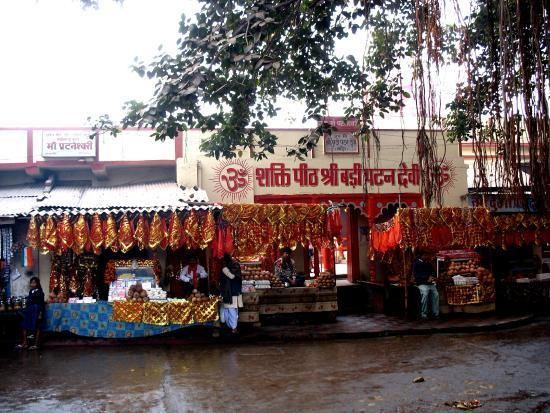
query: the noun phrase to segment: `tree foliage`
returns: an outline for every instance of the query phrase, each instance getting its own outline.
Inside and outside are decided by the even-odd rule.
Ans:
[[[548,93],[549,0],[471,0],[466,18],[447,28],[440,22],[443,5],[456,8],[456,16],[461,15],[459,0],[252,0],[200,0],[203,8],[191,20],[182,16],[177,53],[161,53],[150,63],[136,62],[134,70],[139,74],[156,80],[155,93],[149,102],[128,102],[120,127],[153,127],[155,139],[173,138],[180,132],[192,127],[211,132],[202,142],[201,149],[210,156],[233,158],[237,149],[254,148],[254,157],[261,159],[274,152],[276,138],[267,128],[266,119],[278,115],[277,98],[302,101],[306,107],[302,119],[319,119],[328,112],[329,101],[343,101],[346,105],[345,116],[357,118],[362,142],[377,141],[373,119],[401,110],[408,95],[402,88],[403,72],[412,72],[418,121],[416,148],[422,172],[422,190],[426,203],[441,202],[441,188],[438,177],[442,160],[437,148],[442,126],[448,125],[450,139],[475,141],[476,159],[482,178],[477,182],[480,189],[487,190],[486,170],[482,143],[495,142],[503,155],[505,180],[512,189],[524,188],[518,177],[521,173],[517,142],[524,129],[530,144],[531,169],[546,178],[533,178],[529,183],[541,209],[548,205]],[[466,70],[467,80],[458,86],[455,100],[448,106],[449,116],[444,120],[440,103],[440,92],[434,85],[447,54]],[[358,32],[366,34],[364,59],[336,55],[336,42]],[[316,144],[322,133],[331,131],[327,124],[323,124],[302,139],[288,153],[302,158]],[[107,117],[101,117],[94,127],[116,133],[119,128]]]

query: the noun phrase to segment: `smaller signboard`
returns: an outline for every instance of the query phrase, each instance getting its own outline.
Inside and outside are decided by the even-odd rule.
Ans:
[[[50,131],[42,131],[42,156],[46,158],[59,157],[96,157],[96,138],[90,138],[90,131],[82,130],[52,130]]]
[[[333,131],[331,135],[325,134],[324,139],[324,150],[326,154],[352,153],[359,154],[359,146],[358,139],[353,133],[349,132],[341,132]]]
[[[346,120],[344,117],[327,117],[322,118],[320,122],[331,125],[334,129],[331,134],[324,134],[324,152],[327,154],[355,154],[359,153],[359,144],[357,136],[354,135],[357,129],[357,123],[355,119],[351,118]]]
[[[488,208],[490,212],[501,213],[533,212],[536,212],[536,206],[531,195],[528,195],[527,202],[527,212],[525,206],[521,199],[517,199],[511,195],[506,196],[505,194],[487,194],[483,196],[479,194],[473,194],[471,193],[467,195],[468,207],[484,207]]]

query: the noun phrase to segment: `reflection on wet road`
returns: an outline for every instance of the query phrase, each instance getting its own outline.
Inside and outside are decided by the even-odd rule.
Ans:
[[[46,350],[41,353],[1,354],[0,411],[59,412],[139,412],[143,411],[162,412],[296,412],[434,412],[459,411],[443,405],[448,400],[480,399],[484,405],[478,412],[550,412],[550,322],[546,320],[530,326],[506,332],[460,335],[403,337],[342,341],[248,345],[160,347],[59,348]],[[425,382],[415,384],[411,381],[418,376],[424,376]]]

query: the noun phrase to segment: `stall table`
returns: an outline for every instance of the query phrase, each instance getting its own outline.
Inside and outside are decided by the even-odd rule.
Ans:
[[[337,288],[290,287],[286,288],[277,288],[261,289],[251,292],[243,293],[243,301],[244,307],[239,314],[239,321],[245,323],[259,323],[262,316],[282,314],[305,313],[336,313],[338,309],[337,294]]]
[[[497,288],[497,299],[499,312],[503,312],[507,313],[528,311],[533,312],[542,312],[550,310],[550,280],[541,280],[533,279],[526,283],[510,282],[505,281],[500,283]]]
[[[78,336],[108,338],[139,338],[169,333],[187,327],[201,325],[213,325],[213,322],[182,324],[157,325],[140,322],[135,322],[115,321],[113,318],[113,303],[102,301],[94,303],[51,303],[46,306],[46,332],[69,332]]]
[[[20,338],[20,327],[22,316],[20,311],[0,311],[0,347],[7,346],[13,346]]]

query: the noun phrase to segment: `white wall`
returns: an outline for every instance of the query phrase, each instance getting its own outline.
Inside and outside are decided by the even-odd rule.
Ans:
[[[337,163],[340,168],[350,168],[357,163],[362,164],[361,154],[325,154],[322,138],[314,152],[314,156],[303,161],[286,156],[286,148],[296,144],[299,138],[309,132],[305,129],[298,130],[271,130],[278,138],[276,153],[267,159],[258,162],[251,159],[249,151],[243,151],[241,156],[234,159],[249,166],[251,170],[252,188],[244,197],[232,201],[239,202],[253,202],[254,195],[320,194],[360,194],[364,191],[361,185],[354,187],[345,185],[341,183],[337,186],[319,184],[315,186],[301,186],[293,182],[290,186],[268,187],[259,186],[255,176],[255,169],[268,167],[272,163],[284,163],[286,168],[297,168],[303,162],[307,163],[309,168],[327,168],[332,163]],[[212,202],[232,202],[231,198],[223,198],[220,192],[216,172],[226,161],[204,156],[199,150],[199,144],[205,135],[198,130],[192,130],[185,133],[184,142],[183,159],[178,160],[178,183],[187,186],[199,185],[206,190]],[[381,148],[378,154],[371,147],[371,157],[366,160],[366,167],[371,168],[398,169],[401,162],[405,162],[409,168],[418,161],[416,153],[416,130],[405,131],[404,138],[400,130],[379,130]],[[447,161],[453,168],[453,180],[444,197],[444,206],[462,206],[461,196],[467,194],[466,175],[466,166],[459,153],[457,144],[444,144],[441,135],[439,139],[438,157]],[[380,186],[370,185],[368,193],[420,193],[420,185],[399,186],[397,181],[395,185],[385,184]],[[193,171],[196,167],[197,161],[201,161],[198,174]]]
[[[27,163],[27,130],[0,130],[0,163]]]
[[[99,161],[131,161],[154,160],[175,160],[175,145],[174,140],[168,139],[164,141],[156,141],[150,136],[152,131],[142,131],[131,130],[122,132],[116,137],[106,134],[101,135],[99,139]]]

